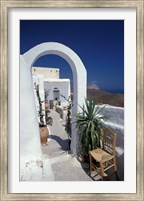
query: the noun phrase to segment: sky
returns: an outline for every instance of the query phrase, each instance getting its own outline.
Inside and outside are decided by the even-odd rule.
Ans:
[[[41,43],[46,42],[58,42],[63,44],[67,46],[75,52],[79,56],[83,63],[87,71],[87,78],[88,86],[92,84],[97,85],[101,89],[113,93],[124,93],[124,20],[20,20],[20,54],[23,54],[33,47]],[[72,82],[72,72],[70,67],[68,63],[62,58],[56,55],[48,55],[41,57],[35,62],[34,66],[60,68],[60,78],[70,78]]]

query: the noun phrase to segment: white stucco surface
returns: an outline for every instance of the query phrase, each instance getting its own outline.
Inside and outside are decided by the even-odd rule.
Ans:
[[[74,91],[74,101],[73,103],[74,105],[72,109],[72,121],[75,121],[74,118],[75,115],[80,109],[79,105],[83,105],[84,101],[85,97],[86,99],[87,78],[87,74],[84,65],[78,55],[72,50],[68,47],[62,44],[54,42],[45,42],[47,43],[43,43],[36,46],[31,49],[24,54],[23,53],[23,57],[25,61],[29,68],[31,68],[36,60],[42,56],[49,54],[54,54],[59,56],[65,59],[69,64],[72,70],[73,75],[73,79],[74,87],[73,85]],[[77,137],[75,126],[73,122],[72,127],[72,137],[71,148],[73,153],[77,155],[77,153],[79,148],[78,140],[77,141],[78,135]]]
[[[41,181],[42,173],[42,168],[37,165],[36,161],[41,161],[41,148],[39,130],[37,115],[35,104],[33,89],[33,85],[32,78],[29,66],[25,63],[23,56],[20,56],[20,178],[23,180],[28,180],[27,175],[26,173],[28,168],[27,164],[31,164],[31,161],[33,161],[33,166],[35,166],[35,169],[38,169],[38,175],[35,175],[34,172],[30,172],[32,173],[30,174],[34,176],[29,176],[29,178],[36,178]]]
[[[61,107],[67,106],[68,105],[68,101],[67,101],[60,95],[66,96],[64,97],[68,100],[70,96],[70,80],[68,79],[54,79],[48,80],[50,79],[45,79],[44,82],[44,87],[46,92],[48,90],[49,91],[48,100],[54,100],[54,95],[53,95],[55,87],[56,88],[58,89],[60,94],[59,99],[59,100],[61,103]]]
[[[119,175],[122,179],[124,176],[124,141],[125,137],[124,122],[124,108],[120,107],[116,107],[108,105],[100,112],[100,115],[103,115],[107,117],[107,119],[108,120],[104,121],[105,126],[113,130],[116,134],[116,148],[117,164],[119,172]]]
[[[35,161],[35,166],[39,168],[38,175],[35,175],[37,179],[42,177],[41,168],[37,165],[36,161],[41,161],[41,148],[39,132],[39,128],[37,118],[37,114],[35,104],[33,89],[33,85],[31,72],[31,68],[36,60],[40,57],[49,54],[54,54],[59,56],[63,58],[68,62],[71,67],[73,73],[74,93],[74,105],[72,114],[75,115],[79,109],[78,104],[82,106],[84,102],[84,98],[86,98],[86,89],[87,83],[86,74],[86,70],[81,60],[76,53],[66,46],[59,43],[51,42],[47,42],[36,46],[28,51],[24,54],[20,56],[20,168],[21,172],[20,173],[20,177],[26,180],[24,172],[26,172],[26,164],[31,161]],[[75,126],[73,125],[71,149],[74,154],[77,154],[78,146],[78,142],[76,133]],[[30,173],[32,174],[34,179],[35,172]]]
[[[32,73],[33,75],[42,74],[44,78],[53,79],[58,79],[60,78],[59,74],[60,74],[59,70],[60,72],[59,68],[55,68],[47,67],[48,66],[44,67],[40,67],[34,66],[32,68]]]

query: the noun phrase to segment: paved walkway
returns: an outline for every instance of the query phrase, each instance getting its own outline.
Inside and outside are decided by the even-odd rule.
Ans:
[[[88,167],[85,167],[85,171],[82,167],[80,162],[72,155],[68,153],[68,148],[69,150],[68,143],[68,137],[66,132],[65,131],[65,127],[63,126],[63,122],[60,118],[59,114],[54,110],[51,110],[50,116],[53,118],[53,125],[49,127],[50,132],[47,145],[42,145],[43,161],[43,181],[92,181],[92,180],[86,172],[86,168],[88,171]]]

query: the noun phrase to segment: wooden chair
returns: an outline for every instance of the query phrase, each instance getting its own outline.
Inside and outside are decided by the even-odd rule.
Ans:
[[[95,170],[102,178],[102,180],[104,180],[105,174],[105,172],[109,169],[113,167],[115,173],[117,172],[116,159],[116,153],[115,149],[116,145],[116,134],[114,133],[110,130],[106,128],[107,129],[101,129],[101,148],[96,149],[89,152],[90,162],[90,176],[92,176],[92,171]]]

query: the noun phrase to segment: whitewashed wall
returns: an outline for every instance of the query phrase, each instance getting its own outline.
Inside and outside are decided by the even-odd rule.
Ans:
[[[120,107],[116,107],[108,105],[99,113],[102,115],[106,116],[107,118],[107,119],[104,123],[105,126],[111,129],[115,132],[117,137],[116,138],[116,151],[118,171],[118,175],[119,177],[124,179],[124,133],[124,108]]]
[[[39,128],[37,118],[37,111],[36,111],[34,95],[33,90],[33,84],[31,72],[31,68],[37,59],[45,55],[52,54],[58,55],[66,60],[69,64],[71,68],[73,73],[74,93],[75,98],[74,99],[74,105],[72,109],[73,111],[72,116],[73,114],[72,120],[75,121],[74,116],[79,110],[78,104],[83,105],[86,95],[87,77],[87,73],[83,63],[77,54],[72,50],[68,47],[62,44],[54,42],[47,42],[38,45],[34,47],[22,55],[20,57],[20,171],[20,175],[23,180],[27,180],[25,172],[26,168],[26,164],[33,160],[36,166],[41,171],[31,172],[32,178],[38,179],[38,178],[42,177],[42,170],[40,169],[37,161],[41,160],[41,148],[39,132]],[[77,139],[78,137],[76,131],[74,123],[72,129],[72,141],[71,146],[72,152],[76,155],[78,151]]]
[[[30,70],[31,70],[29,66],[25,63],[23,56],[20,56],[20,180],[23,181],[41,181],[42,179],[42,159],[41,146],[40,139],[39,128],[36,109],[35,106],[35,100],[33,90],[33,82]]]
[[[34,75],[41,74],[45,77],[43,78],[50,79],[59,79],[60,77],[60,72],[59,68],[44,67],[37,67],[33,66],[32,69],[32,74]]]
[[[45,78],[44,83],[44,88],[46,92],[48,89],[49,93],[48,100],[53,100],[53,92],[54,88],[56,88],[61,92],[59,93],[66,97],[67,100],[70,96],[70,80],[68,79],[63,79],[47,80]],[[66,106],[68,105],[68,101],[67,101],[61,96],[60,95],[61,107]]]

